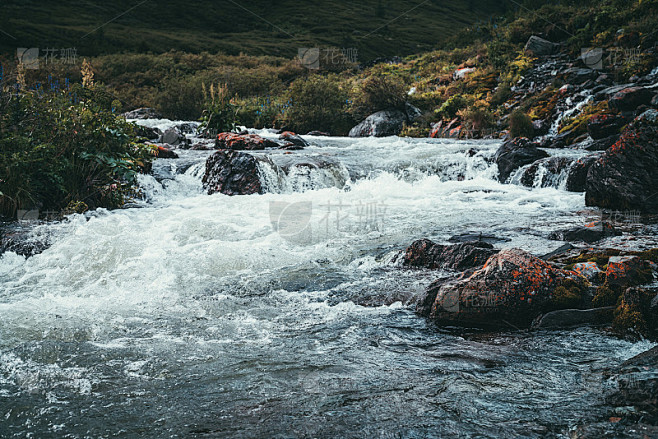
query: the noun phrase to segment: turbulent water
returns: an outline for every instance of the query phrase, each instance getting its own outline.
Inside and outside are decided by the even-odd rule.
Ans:
[[[181,158],[156,162],[155,175],[142,178],[143,199],[120,211],[100,210],[35,228],[34,234],[48,234],[53,246],[28,260],[9,252],[0,258],[0,437],[146,437],[392,437],[563,437],[575,426],[606,414],[602,398],[608,384],[599,372],[651,347],[648,343],[623,342],[593,328],[559,332],[511,331],[493,334],[438,327],[415,315],[408,303],[439,275],[435,272],[402,270],[394,261],[397,253],[417,238],[426,237],[442,242],[459,233],[485,233],[503,238],[498,247],[520,247],[540,255],[560,245],[545,238],[551,230],[582,222],[598,213],[584,209],[584,194],[564,192],[560,186],[528,188],[495,182],[496,167],[489,161],[499,143],[390,138],[360,139],[309,137],[312,147],[290,154],[279,152],[260,157],[260,173],[268,194],[244,196],[205,195],[200,184],[205,158],[212,152],[180,151]]]

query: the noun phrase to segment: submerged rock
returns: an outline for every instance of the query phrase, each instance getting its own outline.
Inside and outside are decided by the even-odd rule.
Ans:
[[[552,329],[567,328],[576,326],[595,325],[606,325],[611,323],[613,319],[613,315],[615,308],[614,306],[584,310],[576,309],[569,309],[553,311],[543,315],[534,322],[532,327],[536,329]]]
[[[515,138],[504,143],[497,151],[494,156],[494,160],[498,166],[499,174],[499,180],[506,183],[512,172],[521,167],[532,163],[540,159],[549,157],[548,153],[542,150],[538,149],[536,145],[526,138]]]
[[[461,277],[452,281],[440,280],[435,282],[428,287],[425,298],[418,306],[417,311],[421,314],[442,323],[475,326],[494,326],[499,327],[509,325],[529,326],[535,317],[549,310],[579,303],[585,288],[583,279],[575,273],[559,269],[540,259],[520,249],[506,249],[488,259],[483,268],[470,272],[463,273]]]
[[[621,233],[616,230],[612,224],[602,221],[596,221],[583,226],[579,226],[566,230],[554,232],[549,235],[549,239],[568,241],[581,241],[589,243],[595,242],[607,237],[621,235]]]
[[[263,189],[261,185],[259,172],[256,158],[249,154],[231,150],[221,150],[216,152],[207,159],[206,166],[206,171],[202,180],[204,189],[206,189],[208,194],[213,194],[218,192],[227,195],[245,195],[259,193],[263,193]]]
[[[636,120],[633,124],[628,126],[618,141],[611,147],[590,167],[587,177],[586,190],[586,205],[591,206],[597,206],[621,211],[626,210],[634,210],[651,213],[658,213],[658,152],[658,125],[644,120]]]
[[[219,134],[215,142],[215,148],[219,149],[240,150],[263,150],[267,148],[278,148],[280,145],[276,142],[262,137],[255,134],[239,134],[227,132]]]
[[[461,271],[470,268],[482,266],[490,256],[498,252],[491,244],[480,241],[467,242],[454,245],[443,245],[437,244],[427,239],[416,241],[406,250],[403,261],[403,266],[412,267],[420,267],[434,269],[451,269]]]

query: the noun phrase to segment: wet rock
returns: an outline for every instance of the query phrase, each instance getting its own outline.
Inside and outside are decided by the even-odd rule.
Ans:
[[[593,155],[584,157],[577,160],[571,164],[568,172],[565,190],[572,192],[585,192],[586,186],[587,176],[589,169],[598,158],[598,155]]]
[[[633,408],[633,410],[627,412],[626,417],[636,420],[640,418],[647,423],[654,424],[658,423],[658,367],[658,346],[657,346],[626,361],[613,371],[618,388],[606,398],[606,402],[616,407]],[[645,435],[642,437],[656,437]]]
[[[546,260],[550,260],[554,258],[555,257],[563,255],[571,250],[575,249],[577,247],[575,247],[569,243],[566,243],[554,250],[544,255],[540,256],[540,259]]]
[[[653,281],[653,276],[649,263],[638,256],[626,255],[628,256],[613,256],[609,258],[606,274],[606,283],[611,286],[631,286],[640,285]]]
[[[0,227],[0,256],[6,252],[12,252],[27,258],[41,253],[50,247],[51,243],[48,235],[35,234],[31,226],[21,226],[18,222]]]
[[[302,148],[309,146],[309,143],[300,136],[290,131],[286,131],[279,134],[279,139],[280,139],[299,147]]]
[[[162,119],[163,117],[159,112],[152,108],[143,107],[145,108],[139,108],[125,113],[121,115],[127,119]]]
[[[587,175],[586,192],[586,205],[591,206],[597,206],[622,211],[629,211],[634,210],[651,213],[658,213],[658,171],[658,125],[639,120],[626,128],[618,141],[606,151],[602,155],[590,168]]]
[[[492,244],[512,241],[508,238],[502,238],[491,235],[488,235],[480,233],[464,233],[456,235],[451,236],[448,240],[448,242],[455,243],[460,243],[476,241],[484,242]]]
[[[278,148],[280,145],[276,142],[262,137],[255,134],[240,134],[225,132],[218,135],[215,142],[215,148],[219,149],[240,150],[263,150],[267,148]]]
[[[595,221],[584,226],[576,227],[566,230],[554,232],[549,235],[549,239],[568,241],[572,242],[577,241],[581,241],[589,243],[595,242],[607,237],[621,235],[621,233],[616,230],[612,224],[602,221]]]
[[[216,152],[207,159],[206,166],[206,171],[202,180],[204,189],[206,189],[208,194],[220,193],[228,195],[245,195],[259,193],[263,193],[263,189],[261,185],[257,161],[254,156],[234,150],[221,150]]]
[[[406,251],[403,260],[403,266],[412,267],[418,267],[434,269],[450,269],[462,271],[469,268],[478,267],[482,266],[490,256],[498,252],[491,244],[480,241],[467,242],[454,245],[439,245],[427,239],[423,239],[414,242]]]
[[[162,146],[158,146],[156,150],[156,157],[159,158],[166,158],[170,159],[173,158],[177,158],[179,157],[175,152],[168,148]]]
[[[602,280],[604,276],[604,272],[599,268],[596,262],[583,262],[574,264],[572,270],[587,279],[588,281],[598,283]]]
[[[188,141],[184,134],[180,133],[176,128],[168,128],[162,135],[160,141],[161,143],[165,143],[169,145],[176,146],[180,146],[184,145],[188,143]]]
[[[349,133],[349,137],[367,137],[371,136],[378,137],[390,136],[399,134],[402,129],[405,122],[409,122],[414,120],[422,113],[419,109],[407,103],[404,110],[397,109],[380,111],[370,115],[363,121],[351,129]]]
[[[499,327],[509,325],[529,326],[538,315],[556,308],[556,299],[567,296],[581,297],[585,288],[583,279],[575,273],[559,269],[540,259],[520,249],[506,249],[488,259],[483,268],[465,273],[459,278],[451,281],[439,280],[429,286],[424,299],[417,307],[417,312],[433,319],[440,323],[457,324],[472,326],[495,326]]]
[[[526,44],[524,49],[526,53],[531,54],[535,56],[545,56],[554,54],[558,52],[560,48],[560,44],[553,43],[540,37],[534,35],[529,38]]]
[[[521,167],[532,163],[540,159],[546,158],[550,155],[544,151],[537,148],[535,144],[531,142],[526,138],[515,138],[504,143],[494,155],[494,159],[498,166],[499,174],[499,181],[506,182],[513,171]]]
[[[534,187],[537,182],[540,187],[556,187],[559,182],[560,176],[563,170],[568,168],[574,160],[564,157],[550,157],[545,159],[541,159],[535,162],[524,170],[520,180],[521,184],[527,187]],[[542,181],[536,182],[540,166],[543,171],[540,175]]]
[[[587,129],[590,136],[595,140],[603,139],[615,135],[619,135],[621,132],[621,128],[626,124],[626,120],[623,117],[614,115],[607,115],[598,115],[591,117],[587,125]]]
[[[615,134],[608,137],[601,139],[592,141],[584,148],[589,151],[605,151],[617,142],[622,134]]]
[[[190,122],[185,122],[187,123],[183,123],[176,125],[176,128],[180,133],[185,134],[195,134],[197,133],[198,123]]]
[[[595,80],[599,75],[597,71],[587,68],[583,68],[573,67],[575,68],[570,68],[564,71],[563,74],[567,82],[571,84],[582,84],[589,80]]]
[[[628,111],[632,111],[641,105],[649,105],[653,97],[653,92],[647,88],[641,87],[628,87],[617,92],[607,101],[610,108],[623,112]]]
[[[655,108],[658,108],[658,94],[655,94],[650,103],[651,106]]]
[[[549,121],[541,120],[534,120],[532,123],[535,137],[536,136],[542,136],[548,134],[550,127],[550,123]]]
[[[307,133],[307,135],[312,136],[330,136],[330,134],[331,133],[314,130]]]
[[[135,124],[135,134],[140,137],[145,138],[148,140],[155,140],[160,137],[162,133],[159,129],[147,127],[140,125]]]
[[[569,309],[553,311],[543,315],[534,322],[532,326],[535,329],[556,329],[573,327],[577,326],[598,325],[606,325],[612,323],[615,306],[585,310],[575,309]]]

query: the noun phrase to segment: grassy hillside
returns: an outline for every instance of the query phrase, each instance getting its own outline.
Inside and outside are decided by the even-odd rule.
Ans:
[[[418,53],[434,48],[458,29],[478,21],[488,21],[503,14],[514,3],[492,0],[364,0],[356,2],[341,0],[316,0],[300,1],[290,0],[212,1],[182,2],[178,0],[128,0],[106,1],[2,0],[0,7],[0,51],[11,52],[17,47],[77,47],[80,55],[89,56],[121,52],[162,53],[173,49],[195,53],[206,51],[213,53],[286,56],[296,55],[298,47],[324,47],[357,48],[362,61],[384,56]]]

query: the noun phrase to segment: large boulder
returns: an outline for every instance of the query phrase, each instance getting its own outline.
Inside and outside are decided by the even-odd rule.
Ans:
[[[255,134],[239,134],[227,132],[219,133],[215,142],[215,148],[219,149],[240,150],[263,150],[267,148],[279,148],[280,146],[277,142],[264,138]]]
[[[520,249],[506,249],[488,259],[483,268],[470,272],[465,272],[461,277],[454,280],[437,280],[428,287],[425,297],[416,310],[421,314],[442,323],[472,326],[504,326],[508,325],[529,326],[534,318],[545,312],[556,309],[578,307],[585,289],[583,279],[574,272],[559,269],[544,261]]]
[[[202,180],[204,188],[210,195],[218,192],[227,195],[245,195],[259,193],[263,193],[257,161],[255,157],[249,154],[231,150],[221,150],[216,152],[207,159],[206,166],[206,171]]]
[[[549,157],[548,153],[540,149],[526,138],[515,138],[504,143],[497,151],[494,156],[494,160],[498,166],[499,174],[499,180],[506,183],[512,172],[521,167],[532,163],[538,160]]]
[[[642,105],[649,105],[655,93],[645,87],[628,87],[617,92],[607,101],[610,108],[615,109],[622,112],[631,111]]]
[[[553,43],[540,37],[534,35],[529,38],[526,44],[524,49],[526,53],[536,56],[543,56],[552,55],[558,52],[560,48],[560,44]]]
[[[173,127],[166,130],[162,135],[159,142],[174,146],[181,146],[185,145],[189,142],[185,135],[180,132],[177,128]]]
[[[172,150],[168,148],[159,145],[155,151],[155,154],[157,158],[178,158],[179,156]]]
[[[637,120],[626,128],[618,141],[606,151],[602,155],[590,168],[587,175],[586,192],[586,204],[620,211],[633,210],[651,213],[658,213],[658,149],[658,125],[649,121]]]
[[[579,159],[572,163],[569,168],[566,183],[566,190],[573,192],[585,192],[586,188],[587,175],[590,168],[597,159],[599,155],[590,155]]]
[[[363,121],[351,129],[349,133],[349,137],[367,137],[371,136],[378,137],[390,136],[399,134],[402,129],[405,122],[411,122],[421,115],[421,111],[412,105],[406,103],[405,110],[395,109],[380,111],[370,115]]]
[[[454,245],[443,245],[437,244],[427,239],[423,239],[414,242],[407,249],[403,258],[403,266],[412,267],[418,267],[434,269],[451,269],[461,271],[470,268],[482,266],[490,256],[498,252],[491,244],[481,241],[477,241],[461,243]]]
[[[626,124],[626,120],[620,116],[603,114],[604,115],[595,115],[588,121],[587,128],[589,134],[592,139],[597,140],[603,139],[611,136],[620,134],[621,128]]]
[[[613,256],[609,258],[606,274],[606,283],[610,286],[632,286],[641,285],[653,281],[653,276],[650,263],[642,259],[639,256],[629,255],[624,256]]]

